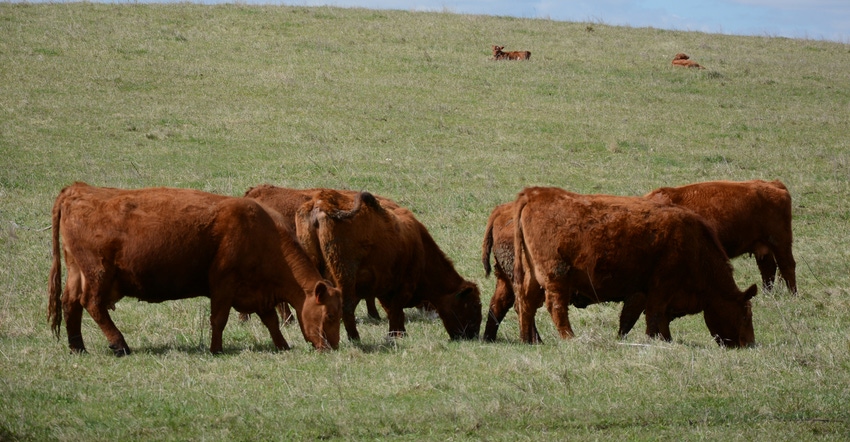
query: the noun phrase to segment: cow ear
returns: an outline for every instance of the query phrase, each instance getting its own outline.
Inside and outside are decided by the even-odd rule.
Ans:
[[[320,305],[324,305],[328,302],[330,295],[327,284],[326,285],[323,281],[319,281],[314,288],[314,292],[316,303]]]
[[[757,295],[758,291],[756,284],[752,284],[744,293],[744,301],[747,301],[751,299]]]
[[[465,283],[465,285],[455,296],[456,299],[466,298],[473,295],[476,286],[471,284],[467,285]]]

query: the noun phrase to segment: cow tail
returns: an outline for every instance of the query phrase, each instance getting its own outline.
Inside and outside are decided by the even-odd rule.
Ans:
[[[494,219],[496,218],[494,213],[488,220],[486,225],[484,239],[482,245],[482,262],[485,272],[486,277],[490,276],[491,270],[490,257],[493,244],[493,231]]]
[[[514,265],[513,274],[514,290],[516,294],[524,293],[522,290],[525,277],[524,275],[525,271],[523,264],[523,254],[525,249],[524,240],[524,234],[522,226],[522,212],[528,201],[524,193],[521,193],[516,201],[514,209],[514,217],[515,222],[514,233]]]
[[[62,314],[62,309],[61,298],[62,290],[61,286],[62,280],[60,238],[60,231],[61,211],[63,196],[61,193],[55,203],[52,212],[52,250],[53,260],[51,269],[49,274],[48,289],[48,319],[50,322],[53,333],[58,340],[61,332]]]

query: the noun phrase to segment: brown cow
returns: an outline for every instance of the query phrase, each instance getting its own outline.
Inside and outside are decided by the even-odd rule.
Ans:
[[[671,63],[674,66],[686,67],[690,68],[705,69],[705,68],[696,62],[689,59],[690,57],[683,53],[677,53]]]
[[[733,258],[746,254],[754,255],[760,271],[765,289],[771,289],[774,283],[777,266],[791,294],[797,294],[795,270],[796,265],[792,252],[792,208],[790,195],[784,184],[777,180],[770,182],[753,180],[743,182],[721,181],[698,183],[673,188],[664,186],[651,192],[645,197],[682,206],[694,211],[712,223],[728,256]]]
[[[294,306],[304,338],[318,349],[338,348],[342,294],[321,276],[279,214],[251,199],[221,196],[188,189],[157,188],[133,190],[93,187],[83,183],[76,183],[61,191],[52,209],[53,261],[49,281],[49,316],[54,334],[59,337],[63,310],[70,348],[77,353],[85,351],[81,330],[82,310],[87,310],[106,336],[110,347],[117,356],[131,353],[130,349],[108,313],[121,298],[128,296],[149,302],[158,302],[202,296],[210,297],[211,353],[222,352],[222,335],[231,307],[240,312],[257,313],[270,332],[273,342],[278,349],[290,348],[280,332],[275,306],[284,301]],[[60,231],[68,275],[65,287],[61,294]]]
[[[323,189],[316,188],[310,189],[296,189],[279,187],[267,184],[263,184],[248,189],[244,196],[256,200],[280,213],[286,221],[286,225],[292,232],[296,231],[295,219],[297,210],[305,203],[309,201]],[[313,237],[309,242],[302,245],[321,272],[325,275],[324,263],[321,257],[321,252],[316,248],[318,244]],[[366,294],[364,298],[367,308],[367,315],[373,319],[380,319],[380,315],[377,309],[374,296]],[[336,190],[353,198],[358,192],[347,190]],[[396,204],[385,198],[377,197],[384,204]],[[283,318],[286,312],[279,310]],[[282,308],[289,310],[284,303]]]
[[[439,248],[425,227],[408,210],[388,201],[377,199],[368,192],[361,192],[353,198],[345,193],[332,190],[323,190],[297,211],[297,234],[302,243],[317,242],[327,269],[341,290],[343,298],[343,321],[350,340],[360,339],[354,319],[354,308],[357,299],[369,294],[377,297],[387,311],[390,336],[399,336],[405,333],[404,309],[427,302],[434,306],[451,339],[470,339],[478,336],[481,319],[480,293],[477,286],[458,275],[451,262]]]
[[[497,206],[492,212],[488,220],[482,245],[482,260],[486,277],[491,273],[490,256],[492,252],[494,262],[492,270],[496,278],[496,287],[490,303],[483,339],[487,341],[495,341],[499,325],[515,302],[515,297],[513,288],[514,248],[514,228],[513,224],[514,204],[510,202]],[[629,332],[639,318],[644,308],[642,296],[632,296],[625,299],[625,303],[621,313],[619,334],[622,338]],[[577,292],[570,298],[570,304],[578,308],[584,308],[598,301]],[[526,291],[537,291],[542,290],[535,280],[530,280]],[[541,341],[535,325],[534,330],[534,341]]]
[[[728,259],[712,227],[702,217],[687,209],[640,198],[603,195],[580,195],[556,188],[533,187],[522,190],[514,204],[514,285],[521,337],[524,342],[535,343],[534,315],[544,301],[562,338],[573,337],[567,310],[574,292],[590,294],[600,301],[622,300],[636,294],[645,297],[646,333],[650,336],[671,340],[669,322],[677,317],[702,312],[708,329],[719,344],[731,347],[749,346],[754,342],[750,299],[758,293],[755,284],[742,293],[736,285]],[[545,290],[534,292],[526,289],[537,283]]]
[[[529,60],[532,52],[526,51],[519,51],[503,52],[504,46],[494,46],[492,47],[493,51],[493,55],[492,59],[497,60]]]

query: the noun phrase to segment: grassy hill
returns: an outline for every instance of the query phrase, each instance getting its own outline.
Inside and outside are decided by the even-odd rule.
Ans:
[[[148,440],[393,439],[411,440],[666,439],[762,440],[845,439],[850,432],[850,114],[850,46],[821,41],[723,35],[501,17],[317,7],[0,3],[0,440]],[[463,274],[479,283],[487,305],[495,283],[482,275],[480,245],[488,212],[528,185],[555,185],[579,192],[640,195],[656,187],[719,179],[756,179],[781,179],[792,193],[799,296],[792,299],[783,288],[757,295],[753,308],[757,347],[733,352],[716,347],[699,314],[672,322],[673,343],[645,339],[642,320],[624,342],[616,339],[618,304],[570,311],[577,338],[560,342],[544,309],[537,320],[545,345],[520,345],[514,312],[506,318],[499,343],[450,342],[440,323],[410,311],[407,338],[386,341],[387,322],[361,323],[362,342],[325,355],[312,351],[292,325],[283,331],[294,350],[278,354],[260,321],[239,324],[234,313],[224,335],[225,356],[209,356],[208,299],[153,304],[123,300],[112,315],[136,354],[114,359],[100,330],[86,314],[82,327],[89,355],[69,355],[66,335],[55,341],[47,324],[47,274],[50,264],[50,208],[61,188],[75,181],[119,187],[175,186],[238,196],[255,184],[362,189],[391,198],[412,209]],[[494,44],[533,52],[529,62],[489,61]],[[753,258],[733,260],[740,287],[760,280]],[[707,70],[690,70],[669,66],[674,53],[686,52]]]

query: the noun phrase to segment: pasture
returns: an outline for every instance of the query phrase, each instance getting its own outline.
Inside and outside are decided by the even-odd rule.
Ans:
[[[0,3],[0,440],[506,440],[575,439],[846,440],[850,431],[850,48],[847,44],[768,37],[747,37],[502,17],[318,7]],[[783,284],[752,299],[756,348],[729,351],[715,345],[700,315],[674,320],[670,343],[645,338],[643,318],[624,341],[616,338],[619,303],[570,310],[575,339],[560,341],[544,308],[536,316],[544,345],[521,345],[514,311],[503,322],[497,342],[450,342],[439,320],[408,310],[407,338],[386,340],[387,321],[369,321],[362,302],[358,312],[360,344],[342,338],[338,352],[317,353],[293,324],[282,329],[293,350],[277,353],[259,319],[240,324],[234,311],[224,332],[224,355],[209,355],[209,300],[204,298],[155,304],[123,300],[111,314],[135,353],[115,359],[98,327],[85,313],[82,330],[90,353],[70,355],[65,332],[57,342],[47,322],[47,278],[51,257],[50,210],[61,188],[75,181],[125,188],[171,186],[239,196],[255,184],[368,190],[410,208],[465,277],[480,285],[485,312],[495,281],[484,277],[480,255],[484,227],[490,211],[528,185],[552,185],[578,192],[641,195],[657,187],[716,180],[781,179],[792,194],[799,297],[791,298]],[[761,280],[754,259],[745,256],[732,261],[740,288]],[[491,61],[493,44],[534,54],[529,61]],[[677,52],[685,52],[707,69],[686,69],[670,66]]]

